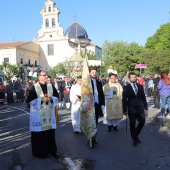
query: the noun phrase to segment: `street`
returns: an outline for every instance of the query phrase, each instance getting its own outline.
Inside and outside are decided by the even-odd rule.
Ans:
[[[0,170],[17,170],[21,169],[28,170],[65,170],[69,169],[78,170],[129,170],[133,169],[144,170],[161,169],[166,170],[170,169],[170,136],[169,129],[161,126],[160,122],[156,122],[154,118],[159,111],[159,110],[153,108],[152,98],[147,98],[149,105],[149,112],[145,127],[144,127],[140,136],[142,143],[136,147],[132,146],[132,140],[130,134],[129,125],[126,134],[126,118],[123,119],[118,127],[118,132],[107,132],[107,125],[104,125],[101,117],[98,127],[98,132],[97,139],[99,143],[93,148],[89,147],[84,137],[80,134],[73,133],[70,117],[70,110],[59,110],[60,123],[56,131],[56,141],[60,157],[59,161],[50,156],[45,159],[39,159],[32,156],[31,151],[29,125],[29,110],[23,107],[21,102],[8,105],[0,105]]]

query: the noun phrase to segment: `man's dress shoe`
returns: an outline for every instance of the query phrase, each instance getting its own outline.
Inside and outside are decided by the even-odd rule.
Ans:
[[[134,141],[133,144],[133,146],[137,146],[137,141]]]
[[[141,143],[140,139],[138,137],[137,139],[137,143]]]
[[[57,153],[51,153],[52,156],[57,159],[59,158],[59,154]]]
[[[96,139],[94,140],[93,141],[94,144],[98,144],[98,142]]]

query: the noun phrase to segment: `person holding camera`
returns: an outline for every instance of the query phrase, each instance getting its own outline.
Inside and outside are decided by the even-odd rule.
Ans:
[[[75,133],[79,133],[81,132],[80,125],[80,119],[81,115],[80,114],[81,98],[81,91],[82,77],[80,76],[78,76],[77,79],[76,83],[77,82],[74,86],[73,84],[70,91],[70,100],[72,104],[71,107],[71,115],[73,130]]]

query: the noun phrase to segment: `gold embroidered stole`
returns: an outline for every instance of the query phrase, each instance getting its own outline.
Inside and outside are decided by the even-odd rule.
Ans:
[[[42,126],[42,130],[44,130],[51,129],[52,127],[52,105],[51,101],[47,103],[49,104],[47,106],[45,102],[43,102],[43,104],[41,106],[40,110],[41,122]],[[38,81],[35,85],[34,83],[35,90],[37,94],[38,98],[43,98],[44,96],[44,94],[40,85]],[[53,93],[53,89],[51,83],[47,83],[47,93],[49,97],[52,97]]]
[[[121,100],[122,96],[121,94],[122,92],[120,85],[117,83],[107,83],[109,84],[105,84],[103,88],[104,94],[108,93],[106,92],[112,92],[112,94],[114,90],[115,94],[114,93],[113,98],[106,99],[106,114],[107,112],[106,118],[107,120],[120,119],[123,117],[122,104]]]

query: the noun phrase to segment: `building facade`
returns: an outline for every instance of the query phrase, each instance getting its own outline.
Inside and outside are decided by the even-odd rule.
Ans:
[[[69,60],[74,53],[78,51],[80,54],[80,51],[86,49],[86,51],[101,58],[102,56],[101,52],[101,48],[96,45],[92,44],[85,29],[79,24],[75,22],[68,27],[65,32],[63,28],[60,25],[59,20],[59,16],[60,12],[55,2],[51,0],[47,0],[44,5],[46,6],[41,10],[40,14],[42,17],[42,26],[38,32],[38,36],[34,38],[33,42],[20,42],[12,43],[0,44],[0,65],[4,61],[16,65],[21,64],[40,65],[44,69],[48,70],[53,67],[62,62]]]

